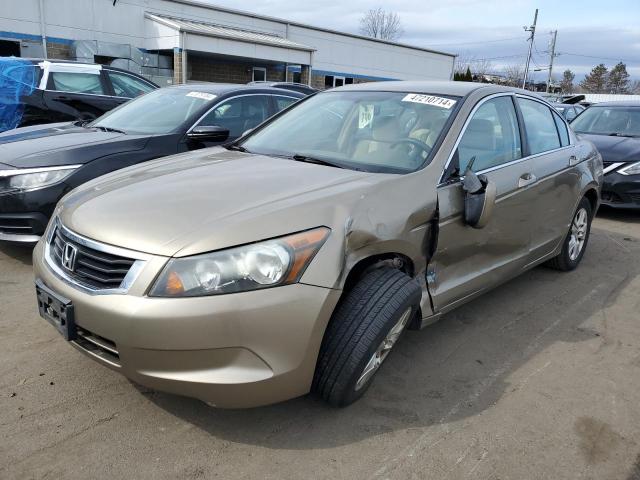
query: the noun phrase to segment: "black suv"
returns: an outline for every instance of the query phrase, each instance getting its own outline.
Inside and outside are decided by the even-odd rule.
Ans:
[[[14,128],[39,124],[79,120],[92,120],[130,99],[158,88],[156,84],[140,76],[127,71],[107,66],[67,61],[0,57],[0,132]]]

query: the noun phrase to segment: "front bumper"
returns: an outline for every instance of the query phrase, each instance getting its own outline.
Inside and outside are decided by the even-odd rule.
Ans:
[[[127,294],[99,295],[81,291],[60,278],[50,268],[43,258],[43,241],[34,248],[34,275],[51,289],[72,301],[80,336],[72,345],[101,363],[120,372],[135,382],[159,390],[194,397],[223,408],[244,408],[274,403],[309,393],[319,349],[326,326],[340,295],[340,291],[303,284],[218,296],[173,299],[148,297],[143,294],[166,260],[155,257],[149,261]]]
[[[640,209],[640,175],[623,175],[615,171],[605,174],[602,190],[602,204],[608,206],[617,208]]]
[[[6,241],[30,243],[36,243],[43,233],[58,201],[70,189],[66,184],[62,183],[40,189],[18,193],[0,194],[0,241]]]

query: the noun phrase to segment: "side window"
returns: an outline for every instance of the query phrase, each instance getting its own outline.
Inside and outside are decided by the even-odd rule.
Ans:
[[[298,98],[279,96],[274,96],[273,98],[275,99],[276,105],[276,109],[278,112],[286,108],[299,100]]]
[[[518,97],[518,101],[522,114],[529,144],[530,154],[535,154],[559,148],[561,144],[551,111],[546,105],[533,100]]]
[[[458,157],[460,172],[464,172],[469,164],[473,160],[472,170],[476,172],[518,159],[522,157],[521,142],[516,113],[511,96],[504,96],[488,100],[478,108],[469,122],[459,144],[456,152]]]
[[[570,144],[568,131],[565,123],[562,119],[560,115],[553,111],[553,117],[556,123],[557,129],[560,136],[561,144],[562,146],[566,146]],[[572,111],[574,109],[569,109]]]
[[[100,75],[91,73],[56,72],[51,72],[49,81],[52,89],[57,91],[73,93],[95,94],[104,95],[105,93],[101,81]]]
[[[134,77],[126,74],[107,70],[106,73],[113,87],[116,96],[122,97],[133,98],[148,92],[154,90],[153,86]]]
[[[565,112],[565,117],[568,122],[569,122],[574,119],[577,115],[575,109],[572,107],[568,107]]]
[[[233,138],[241,136],[245,131],[254,128],[267,118],[269,117],[269,100],[267,95],[247,95],[230,99],[221,103],[205,116],[198,125],[205,126],[218,126],[226,128],[230,131],[229,137]]]

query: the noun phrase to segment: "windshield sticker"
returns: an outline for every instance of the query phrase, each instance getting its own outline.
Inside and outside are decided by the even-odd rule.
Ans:
[[[361,129],[367,128],[371,123],[373,119],[374,113],[374,105],[362,105],[362,103],[359,107],[359,117],[358,128]]]
[[[401,101],[418,103],[435,106],[442,108],[449,109],[453,107],[457,102],[453,100],[447,98],[430,95],[412,93],[405,96]]]
[[[208,101],[216,99],[216,95],[208,93],[203,92],[191,91],[193,92],[190,92],[185,96],[203,99]]]

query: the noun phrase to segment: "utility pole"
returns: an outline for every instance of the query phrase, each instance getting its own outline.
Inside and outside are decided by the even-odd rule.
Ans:
[[[552,35],[550,53],[550,60],[548,76],[546,88],[546,92],[549,93],[551,83],[553,66],[555,55],[556,57],[555,50],[557,35],[557,29],[551,33]]]
[[[536,9],[535,12],[533,25],[529,27],[523,27],[526,32],[532,32],[528,40],[530,41],[529,47],[526,64],[523,83],[522,88],[526,90],[526,84],[528,76],[531,57],[532,53],[532,49],[534,41],[536,27],[538,14],[538,9]]]

